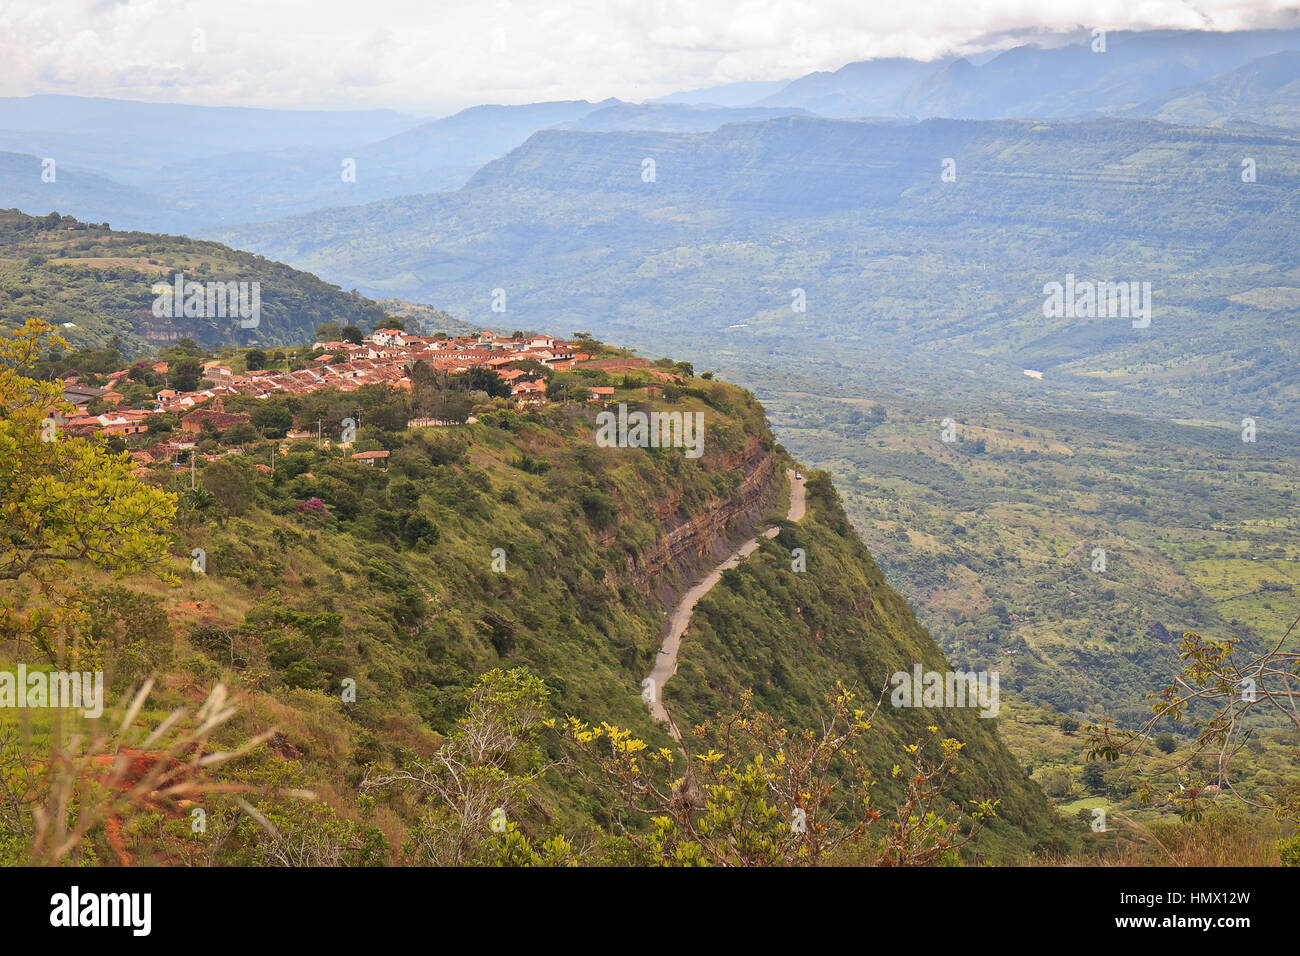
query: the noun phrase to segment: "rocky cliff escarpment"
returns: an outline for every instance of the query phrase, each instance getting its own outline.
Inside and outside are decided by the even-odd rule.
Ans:
[[[754,439],[739,453],[723,462],[723,468],[744,476],[730,497],[709,502],[707,507],[693,515],[683,514],[680,496],[670,497],[656,514],[662,533],[651,548],[639,554],[628,556],[626,570],[635,587],[651,592],[666,603],[672,604],[694,577],[723,557],[737,541],[751,537],[776,499],[779,469],[773,452],[765,443]]]

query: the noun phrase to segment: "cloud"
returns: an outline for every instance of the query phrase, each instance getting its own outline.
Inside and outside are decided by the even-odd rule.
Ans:
[[[863,3],[859,0],[795,0],[779,4],[756,0],[505,0],[480,4],[414,0],[315,0],[310,4],[265,0],[47,0],[0,6],[0,95],[55,93],[206,104],[323,108],[390,107],[428,114],[477,103],[618,97],[636,99],[716,83],[787,78],[875,56],[935,57],[1012,45],[1029,37],[1051,40],[1097,27],[1112,29],[1178,28],[1235,29],[1296,25],[1295,6],[1275,1],[1209,0],[1059,0],[1049,5],[1029,0],[932,0],[928,3]]]

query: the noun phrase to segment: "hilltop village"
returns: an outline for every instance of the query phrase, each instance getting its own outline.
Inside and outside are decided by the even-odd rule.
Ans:
[[[546,403],[548,375],[580,368],[611,373],[649,366],[648,360],[630,357],[598,358],[574,344],[543,335],[504,336],[486,332],[455,337],[421,335],[394,328],[381,328],[355,341],[316,341],[310,348],[315,355],[304,367],[234,370],[235,362],[219,359],[202,363],[199,388],[160,387],[151,398],[128,408],[123,386],[148,376],[166,381],[171,370],[167,361],[145,362],[107,374],[100,385],[88,384],[87,377],[74,369],[63,376],[64,400],[75,409],[75,415],[54,414],[58,426],[73,435],[100,434],[125,438],[147,434],[158,416],[174,416],[182,433],[131,453],[144,466],[194,448],[196,436],[225,431],[249,422],[251,415],[227,411],[225,402],[236,396],[258,399],[300,397],[328,389],[346,393],[372,386],[411,392],[414,377],[450,378],[485,369],[493,386],[507,392],[518,408]],[[603,403],[613,397],[614,387],[592,384],[585,387],[584,401]],[[437,418],[417,417],[407,420],[407,428],[453,424]],[[317,432],[288,430],[286,439],[317,437]],[[659,373],[665,381],[676,377]]]

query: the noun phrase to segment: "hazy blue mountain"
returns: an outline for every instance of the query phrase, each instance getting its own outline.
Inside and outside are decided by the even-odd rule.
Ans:
[[[618,105],[621,101],[610,98],[595,104],[586,100],[546,102],[520,105],[485,105],[468,108],[452,116],[422,124],[359,150],[357,156],[359,162],[381,174],[405,173],[417,169],[440,167],[477,167],[510,151],[538,130],[575,120],[596,110]]]
[[[952,62],[951,58],[933,62],[899,58],[883,58],[851,63],[833,72],[816,72],[793,81],[779,91],[760,100],[759,105],[781,107],[798,107],[831,118],[853,118],[877,115],[899,115],[904,95],[914,85]]]
[[[739,123],[760,121],[788,115],[806,115],[807,111],[801,109],[752,107],[728,108],[679,104],[620,104],[594,111],[574,121],[559,124],[554,128],[600,132],[623,130],[651,130],[669,132],[705,132],[713,130],[726,123]]]
[[[214,201],[202,216],[205,225],[257,221],[330,206],[359,204],[396,196],[437,192],[458,188],[483,164],[507,153],[540,129],[570,120],[619,101],[609,99],[598,105],[582,100],[506,106],[477,106],[381,140],[344,150],[299,150],[225,156],[212,161],[192,161],[167,167],[158,180],[162,193],[210,196]],[[343,162],[352,161],[356,179],[344,181]],[[247,197],[238,206],[227,201],[232,194]]]
[[[1129,107],[1179,87],[1197,83],[1257,57],[1300,45],[1300,31],[1257,31],[1235,34],[1192,31],[1158,31],[1108,34],[1105,52],[1094,52],[1091,35],[1083,35],[1074,43],[1050,50],[1026,45],[1006,52],[979,67],[959,60],[913,87],[900,103],[900,110],[910,115],[967,118],[1042,117],[1076,116],[1091,111],[1112,111]]]
[[[210,107],[42,94],[17,98],[0,98],[0,149],[54,158],[125,181],[139,176],[144,187],[155,169],[169,162],[236,152],[252,152],[294,148],[339,148],[378,140],[416,125],[416,118],[391,110],[280,110],[234,107]]]
[[[1182,88],[1149,101],[1131,110],[1132,115],[1149,116],[1163,121],[1188,125],[1207,125],[1223,121],[1244,122],[1287,127],[1300,126],[1300,50],[1291,50],[1257,59],[1202,83]]]
[[[20,209],[31,215],[44,215],[51,212],[73,210],[83,222],[106,223],[127,229],[146,221],[156,223],[159,231],[173,231],[187,220],[185,213],[144,191],[87,171],[55,162],[52,168],[53,182],[46,181],[49,175],[41,157],[0,151],[0,204]]]
[[[645,102],[653,104],[663,103],[731,107],[742,107],[756,104],[761,98],[777,92],[788,84],[790,80],[776,80],[772,81],[743,81],[683,91],[651,99]]]
[[[992,57],[950,58],[932,63],[903,59],[878,59],[849,64],[837,71],[808,74],[760,101],[759,105],[799,107],[828,117],[851,118],[877,116],[986,119],[1029,117],[1063,117],[1127,109],[1184,86],[1196,84],[1263,56],[1300,47],[1300,30],[1248,31],[1237,33],[1170,30],[1108,33],[1104,52],[1094,52],[1091,32],[1080,32],[1070,43],[1049,47],[1036,44],[1018,46]]]
[[[393,136],[366,143],[372,131],[389,128],[365,113],[354,128],[345,123],[352,113],[341,113],[329,125],[317,114],[285,125],[288,132],[272,135],[267,128],[245,138],[241,133],[248,112],[259,125],[269,122],[263,111],[231,111],[200,114],[206,138],[170,155],[171,161],[136,160],[140,146],[102,128],[108,120],[84,121],[84,131],[74,129],[92,105],[56,112],[53,120],[68,128],[48,134],[11,134],[42,155],[67,156],[81,167],[103,172],[105,186],[96,205],[82,205],[75,194],[59,209],[83,219],[108,217],[126,228],[194,233],[228,224],[277,218],[331,206],[359,204],[401,195],[431,193],[458,188],[484,163],[505,154],[537,130],[619,103],[611,99],[598,104],[581,101],[474,107],[446,118],[417,125]],[[10,101],[15,122],[31,120],[32,107],[25,101]],[[23,192],[15,190],[15,206],[33,214],[50,211],[43,206],[28,206]],[[277,143],[275,149],[233,150],[232,146]],[[124,111],[132,117],[162,116],[151,109]],[[303,147],[279,148],[293,136],[302,136]],[[85,101],[109,103],[105,116],[115,115],[118,101]],[[214,141],[212,130],[228,130]],[[202,151],[224,146],[216,155]],[[151,108],[158,104],[128,104]],[[0,172],[0,185],[9,186]]]

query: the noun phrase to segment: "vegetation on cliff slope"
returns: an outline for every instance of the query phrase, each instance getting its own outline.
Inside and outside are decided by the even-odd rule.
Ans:
[[[154,577],[116,580],[81,563],[71,573],[96,626],[85,636],[104,661],[114,695],[156,676],[140,724],[200,699],[218,682],[239,697],[239,710],[208,735],[231,752],[274,727],[270,742],[213,771],[191,768],[209,784],[238,791],[196,798],[208,815],[205,832],[194,832],[189,815],[156,795],[94,830],[68,858],[212,862],[436,862],[426,837],[446,828],[418,770],[465,733],[465,700],[506,693],[484,674],[513,673],[531,712],[617,726],[659,751],[673,744],[640,700],[640,682],[656,652],[663,613],[656,589],[684,587],[725,541],[697,541],[697,555],[647,579],[665,531],[734,503],[743,477],[779,453],[751,394],[664,363],[614,374],[593,369],[574,379],[615,387],[614,403],[701,413],[705,423],[704,456],[690,460],[681,449],[601,448],[594,442],[596,409],[583,401],[561,400],[526,410],[479,395],[472,425],[407,430],[396,393],[313,394],[287,403],[298,424],[331,409],[365,406],[355,443],[283,441],[262,436],[281,427],[201,434],[194,476],[164,460],[139,478],[177,497],[170,572],[179,585]],[[893,656],[943,663],[858,546],[832,540],[850,533],[823,480],[807,530],[815,555],[840,557],[791,587],[833,635],[790,683],[790,697],[772,696],[766,667],[726,665],[721,676],[732,694],[756,687],[773,719],[799,727],[818,721],[812,696],[833,694],[838,683],[864,690],[879,682],[877,654],[902,639]],[[520,731],[493,774],[528,783],[506,786],[510,826],[535,849],[553,838],[579,842],[582,858],[644,862],[604,826],[610,806],[592,777],[598,769],[561,734],[530,725],[528,753],[516,752]],[[1050,821],[1022,794],[1028,783],[991,734],[970,723],[937,715],[943,736],[964,734],[965,794],[1007,800],[1020,847],[1045,836]],[[55,783],[33,751],[60,734],[38,711],[6,732],[7,844],[17,854]],[[871,590],[872,613],[840,637],[835,612],[865,583]],[[907,757],[872,743],[866,770],[884,782]],[[739,616],[731,626],[714,619],[709,630],[734,644],[747,640],[748,622]],[[36,660],[18,633],[3,645],[9,660]],[[390,451],[387,470],[351,459],[369,448]],[[935,793],[943,793],[952,756],[945,749]],[[381,784],[403,774],[420,777],[420,788]],[[11,599],[31,604],[40,597],[15,585]],[[724,537],[739,539],[753,529],[733,526]],[[769,484],[756,492],[774,501],[780,490]]]

